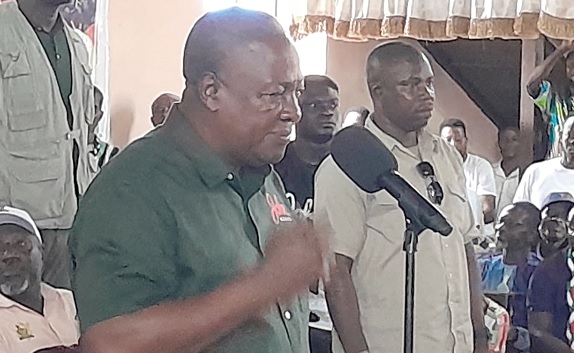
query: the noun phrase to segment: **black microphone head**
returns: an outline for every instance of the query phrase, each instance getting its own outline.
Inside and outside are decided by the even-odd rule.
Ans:
[[[343,129],[336,134],[331,144],[331,153],[332,157],[336,163],[351,180],[367,193],[373,193],[382,190],[380,175],[397,169],[398,165],[396,159],[378,138],[366,129],[358,126],[352,126]]]

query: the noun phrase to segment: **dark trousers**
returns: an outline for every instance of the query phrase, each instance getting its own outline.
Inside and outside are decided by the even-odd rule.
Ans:
[[[310,350],[311,353],[331,353],[331,331],[327,331],[314,328],[309,328]]]
[[[44,247],[43,258],[44,264],[43,281],[48,284],[54,287],[59,288],[71,289],[70,270],[70,261],[67,243],[68,242],[69,230],[55,229],[45,229],[41,231]]]

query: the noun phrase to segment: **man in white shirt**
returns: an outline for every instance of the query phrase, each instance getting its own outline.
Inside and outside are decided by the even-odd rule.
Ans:
[[[465,124],[460,119],[449,119],[441,124],[440,129],[441,137],[450,144],[455,147],[462,157],[464,161],[463,165],[468,197],[475,219],[476,225],[482,235],[484,240],[492,241],[494,236],[494,222],[496,214],[495,209],[497,192],[493,169],[490,163],[485,159],[473,154],[468,153],[467,148],[468,141]]]
[[[497,218],[505,207],[513,203],[513,199],[519,184],[520,177],[519,158],[518,150],[520,147],[520,132],[517,128],[511,127],[506,127],[499,130],[498,139],[498,145],[503,159],[492,165],[494,173],[496,185],[496,208]]]
[[[526,201],[533,203],[537,207],[541,208],[545,200],[553,193],[568,193],[574,196],[574,117],[569,117],[566,121],[562,130],[560,143],[561,157],[559,157],[533,164],[527,168],[518,187],[513,202]]]
[[[66,346],[76,344],[79,337],[79,327],[76,319],[76,310],[72,292],[64,289],[56,289],[41,282],[42,269],[43,265],[42,256],[42,239],[39,231],[29,214],[22,210],[8,207],[0,208],[0,353],[30,353],[42,348],[62,345]]]

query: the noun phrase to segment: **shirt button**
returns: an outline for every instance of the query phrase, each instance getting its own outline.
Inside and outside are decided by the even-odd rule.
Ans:
[[[56,54],[56,59],[59,60],[61,59],[61,55],[60,54]]]
[[[226,177],[226,179],[230,181],[234,179],[234,175],[232,173],[228,173]]]
[[[452,279],[453,276],[451,272],[450,274],[449,272],[448,277]]]
[[[447,244],[444,245],[446,249],[447,248],[450,246]]]
[[[292,315],[290,311],[285,311],[284,314],[284,316],[286,320],[290,320],[292,317]]]
[[[71,133],[67,132],[65,136],[66,140],[70,140],[71,138]]]

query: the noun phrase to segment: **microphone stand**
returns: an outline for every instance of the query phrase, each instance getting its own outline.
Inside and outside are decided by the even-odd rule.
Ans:
[[[418,239],[419,234],[425,229],[421,224],[413,224],[410,219],[406,218],[406,228],[404,234],[403,250],[405,253],[406,264],[405,269],[405,291],[404,314],[404,325],[403,348],[403,353],[413,353],[414,333],[414,300],[415,278],[415,255],[417,251]]]

